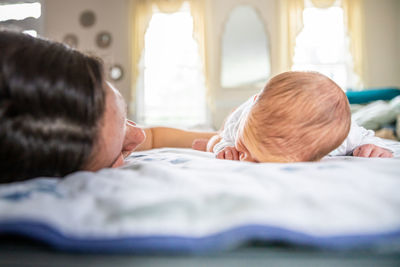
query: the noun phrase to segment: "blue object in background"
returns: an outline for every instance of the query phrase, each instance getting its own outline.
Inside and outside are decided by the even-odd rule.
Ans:
[[[399,95],[400,95],[400,89],[398,88],[382,88],[380,89],[369,89],[361,91],[352,91],[350,88],[346,93],[346,94],[351,105],[352,104],[362,104],[378,100],[390,100],[395,97]]]

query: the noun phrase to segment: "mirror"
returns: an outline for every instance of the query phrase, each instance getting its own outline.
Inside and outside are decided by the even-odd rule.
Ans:
[[[221,70],[221,86],[224,88],[233,88],[251,84],[265,83],[270,75],[270,65],[269,44],[265,28],[263,22],[254,8],[248,5],[242,5],[235,8],[230,14],[225,26],[225,30],[222,37]]]

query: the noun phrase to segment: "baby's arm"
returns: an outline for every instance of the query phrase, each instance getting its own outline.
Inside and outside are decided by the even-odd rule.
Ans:
[[[376,137],[372,130],[367,130],[363,127],[359,126],[355,123],[352,123],[350,131],[348,136],[342,144],[335,150],[330,153],[330,155],[350,155],[362,157],[392,157],[393,155],[391,150],[385,144],[381,138]]]
[[[213,152],[213,149],[215,145],[216,144],[220,141],[222,137],[218,134],[216,134],[209,139],[205,139],[203,138],[199,139],[195,139],[192,144],[192,148],[196,150],[207,152]]]
[[[255,96],[252,96],[245,102],[233,111],[226,119],[221,130],[207,142],[206,146],[204,140],[195,140],[192,147],[195,149],[204,151],[213,152],[219,160],[220,159],[239,160],[238,152],[235,148],[235,141],[240,122],[245,115],[247,115],[255,99]]]
[[[356,148],[353,152],[353,156],[364,157],[380,157],[389,158],[393,157],[393,153],[390,151],[384,148],[371,144],[365,144]]]
[[[239,160],[239,153],[235,147],[235,142],[240,123],[241,121],[248,112],[250,104],[253,103],[248,100],[233,112],[227,119],[224,125],[224,130],[220,132],[219,136],[214,139],[210,139],[208,146],[209,151],[214,152],[214,153],[218,159]],[[252,98],[249,99],[252,101]]]
[[[192,147],[193,149],[197,150],[210,152],[214,152],[214,148],[217,143],[220,147],[218,154],[217,152],[216,154],[216,158],[221,159],[235,160],[239,160],[239,153],[234,146],[225,146],[232,143],[228,143],[221,140],[224,139],[219,135],[217,134],[210,138],[209,140],[205,139],[197,139],[193,142]]]

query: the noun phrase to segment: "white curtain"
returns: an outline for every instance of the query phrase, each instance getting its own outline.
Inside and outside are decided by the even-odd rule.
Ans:
[[[194,39],[198,42],[200,56],[202,61],[205,79],[205,83],[207,90],[207,96],[209,95],[208,88],[208,76],[208,66],[206,40],[205,4],[206,4],[205,0],[132,0],[132,32],[131,36],[132,50],[132,82],[131,89],[132,87],[131,95],[135,96],[137,80],[139,73],[139,62],[144,48],[145,40],[145,34],[152,16],[153,14],[153,7],[156,6],[160,12],[167,13],[171,13],[178,12],[184,2],[188,2],[190,6],[191,14],[193,18],[194,30]]]
[[[285,71],[290,70],[293,63],[294,49],[297,35],[299,34],[303,27],[303,19],[302,15],[304,8],[304,0],[280,0],[280,4],[281,26],[280,30],[281,34],[280,43],[280,71]],[[360,78],[362,82],[364,79],[364,71],[366,50],[365,47],[365,39],[363,0],[341,0],[341,5],[344,11],[345,26],[346,25],[350,40],[350,51],[353,57],[354,63],[354,71]],[[322,8],[330,8],[337,0],[310,0],[315,7]]]

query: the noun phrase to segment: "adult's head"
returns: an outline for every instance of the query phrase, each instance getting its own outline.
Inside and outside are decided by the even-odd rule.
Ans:
[[[244,160],[267,162],[278,162],[315,161],[320,159],[339,146],[347,136],[350,128],[350,111],[347,98],[342,89],[334,82],[324,75],[314,72],[285,72],[274,77],[270,80],[260,94],[243,124],[236,144],[238,151],[243,151],[242,156]]]
[[[25,180],[33,177],[44,176],[60,177],[78,170],[96,170],[122,164],[122,151],[127,149],[131,150],[144,140],[143,132],[132,124],[126,125],[125,105],[118,91],[105,82],[102,64],[98,59],[85,55],[62,44],[28,36],[20,33],[0,31],[0,183]]]

